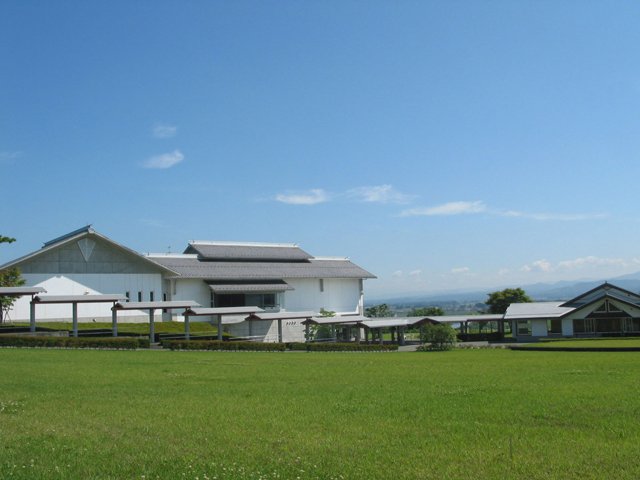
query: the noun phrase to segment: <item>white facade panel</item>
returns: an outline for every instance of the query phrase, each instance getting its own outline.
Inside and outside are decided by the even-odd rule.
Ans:
[[[531,320],[531,335],[534,337],[540,337],[547,336],[547,320]]]
[[[130,293],[132,301],[136,301],[138,292],[142,292],[143,299],[148,301],[150,292],[154,292],[155,300],[161,300],[163,282],[161,274],[108,274],[67,274],[63,275],[39,274],[22,274],[23,278],[27,281],[27,285],[43,287],[47,291],[46,295],[120,294]],[[72,308],[71,304],[44,304],[36,306],[36,320],[44,322],[59,321],[71,322]],[[78,304],[78,321],[87,322],[94,320],[98,322],[111,322],[111,303]],[[9,318],[13,321],[26,322],[30,321],[30,305],[31,297],[27,296],[17,300],[9,314]],[[123,311],[118,313],[118,322],[148,322],[148,311]],[[161,320],[161,312],[156,312],[156,318]]]

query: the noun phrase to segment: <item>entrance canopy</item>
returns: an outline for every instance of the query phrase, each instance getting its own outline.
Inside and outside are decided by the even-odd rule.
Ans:
[[[41,287],[0,287],[0,297],[13,296],[17,296],[36,295],[40,293],[46,293],[45,289]]]

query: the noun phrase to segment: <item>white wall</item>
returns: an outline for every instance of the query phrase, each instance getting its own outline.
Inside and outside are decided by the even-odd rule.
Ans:
[[[137,301],[137,295],[139,291],[143,293],[143,301],[149,301],[149,293],[153,290],[155,301],[162,300],[163,282],[161,274],[68,274],[62,275],[40,274],[22,274],[27,286],[41,286],[47,291],[46,295],[83,295],[87,292],[91,294],[124,294],[129,290],[131,297],[131,301]],[[72,304],[51,304],[36,306],[36,321],[72,321]],[[102,304],[78,304],[78,319],[83,323],[94,319],[98,322],[111,322],[111,302]],[[17,300],[9,314],[10,320],[15,321],[28,322],[30,318],[30,295]],[[148,311],[124,311],[118,313],[118,322],[148,322]],[[156,312],[157,319],[161,318],[161,312]]]
[[[321,308],[338,313],[349,313],[353,314],[360,313],[358,309],[361,295],[360,286],[360,279],[323,279],[324,291],[320,290],[320,279],[286,279],[284,280],[296,290],[285,292],[285,309],[290,312],[301,311],[312,311],[319,312]]]
[[[543,320],[532,320],[531,325],[532,337],[547,337],[547,320],[545,319]]]

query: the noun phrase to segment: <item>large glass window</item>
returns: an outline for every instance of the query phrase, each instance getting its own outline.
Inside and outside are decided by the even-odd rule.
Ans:
[[[547,321],[547,328],[548,334],[562,334],[562,320],[558,319],[550,319],[548,320]]]
[[[598,318],[594,319],[596,324],[596,329],[597,333],[601,333],[622,332],[622,323],[621,318]]]
[[[217,294],[217,307],[228,307],[251,306],[255,306],[261,308],[276,308],[280,307],[280,294],[274,293],[242,293],[238,294]]]

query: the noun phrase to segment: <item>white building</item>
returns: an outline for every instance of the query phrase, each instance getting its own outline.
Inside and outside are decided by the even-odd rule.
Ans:
[[[363,313],[363,280],[376,277],[355,265],[346,258],[319,258],[311,256],[296,245],[214,242],[191,242],[183,254],[158,254],[143,256],[99,234],[88,226],[48,242],[39,250],[1,266],[0,269],[19,267],[29,286],[41,286],[51,295],[123,294],[133,301],[193,300],[205,307],[242,306],[258,306],[270,312],[334,311],[339,315],[358,315]],[[237,317],[234,323],[225,325],[225,331],[240,336],[253,336],[274,342],[277,328],[276,322],[246,322]],[[111,313],[109,304],[92,304],[79,306],[79,321],[111,322]],[[71,321],[71,305],[38,305],[37,321]],[[283,341],[304,341],[304,329],[299,320],[284,321]],[[18,299],[8,317],[14,321],[29,321],[29,298]],[[128,311],[120,313],[119,322],[148,322],[148,311]],[[155,312],[158,321],[183,320],[182,315],[159,311]],[[216,322],[217,318],[202,317],[198,320]]]
[[[624,335],[640,333],[640,295],[608,283],[605,283],[567,302],[543,302],[510,304],[503,319],[511,322],[514,337],[520,341],[559,337]]]

